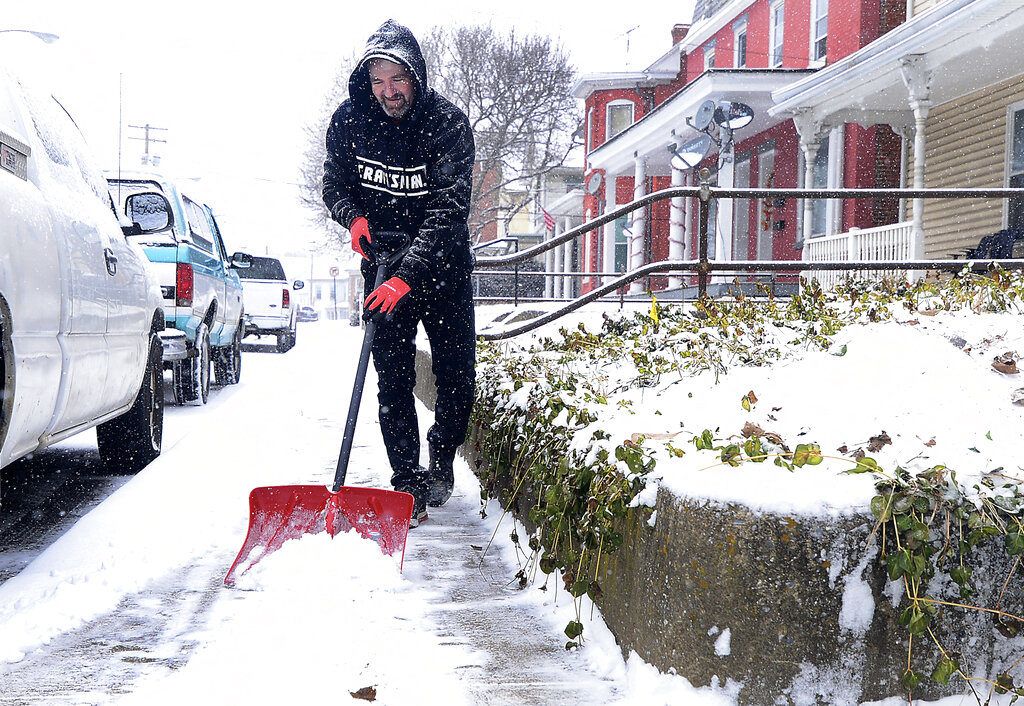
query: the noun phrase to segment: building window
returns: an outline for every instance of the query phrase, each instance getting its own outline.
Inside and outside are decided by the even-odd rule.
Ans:
[[[628,268],[629,246],[629,238],[626,229],[626,223],[630,216],[623,216],[615,221],[615,239],[614,272],[626,272]]]
[[[606,141],[611,139],[633,124],[634,118],[634,106],[632,102],[626,101],[620,101],[608,105],[607,110],[607,134]]]
[[[711,41],[705,45],[703,54],[704,64],[704,70],[706,71],[715,67],[715,42]]]
[[[812,38],[811,55],[812,61],[825,60],[827,51],[828,7],[828,0],[812,0],[813,13],[811,34]]]
[[[1012,188],[1024,187],[1024,106],[1019,106],[1011,111],[1011,132],[1008,178],[1008,186]],[[1024,198],[1010,198],[1008,205],[1008,216],[1007,227],[1014,230],[1024,230]]]
[[[745,18],[733,24],[734,38],[734,67],[738,68],[747,66],[747,22]]]
[[[780,1],[773,4],[770,10],[769,47],[770,55],[770,66],[773,68],[781,67],[783,63],[784,17],[784,2]]]

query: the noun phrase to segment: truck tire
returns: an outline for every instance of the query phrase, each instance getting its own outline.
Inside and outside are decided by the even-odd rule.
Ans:
[[[294,347],[296,340],[295,330],[289,330],[285,332],[277,334],[277,342],[276,349],[278,353],[284,353],[290,350]]]
[[[242,340],[244,333],[244,323],[240,320],[230,346],[218,348],[214,359],[216,381],[221,386],[237,384],[240,380],[242,365]]]
[[[149,353],[144,378],[131,410],[118,417],[97,426],[97,438],[99,454],[108,471],[112,473],[135,474],[159,456],[161,451],[164,411],[163,347],[159,337],[153,333],[150,338]]]
[[[195,352],[194,356],[175,363],[173,373],[175,399],[179,404],[194,403],[201,405],[206,404],[208,400],[210,379],[211,357],[208,326],[203,322],[197,329],[194,348]]]

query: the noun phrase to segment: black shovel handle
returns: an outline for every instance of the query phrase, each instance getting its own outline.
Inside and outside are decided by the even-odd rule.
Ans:
[[[351,396],[344,435],[337,465],[332,492],[337,493],[344,484],[354,438],[355,429],[375,332],[379,317],[373,317],[365,323],[364,335]],[[389,269],[401,261],[409,246],[409,238],[405,233],[383,232],[374,235],[373,247],[369,251],[377,268],[374,289],[381,286],[385,280]]]

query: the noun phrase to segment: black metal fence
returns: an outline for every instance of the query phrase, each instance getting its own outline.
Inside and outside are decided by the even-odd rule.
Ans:
[[[540,254],[581,237],[620,217],[659,201],[680,197],[698,199],[697,228],[697,259],[653,262],[625,273],[592,272],[558,273],[558,276],[611,279],[557,309],[516,328],[482,337],[494,340],[519,335],[574,311],[586,304],[619,293],[612,301],[624,301],[623,288],[637,280],[657,275],[696,276],[699,297],[706,297],[712,273],[749,273],[768,276],[784,274],[796,279],[801,271],[925,271],[958,272],[966,266],[982,271],[994,266],[1024,271],[1024,258],[1002,258],[934,260],[838,260],[834,261],[772,260],[708,260],[709,221],[712,201],[716,199],[881,199],[957,199],[1024,198],[1024,188],[982,189],[801,189],[722,188],[710,185],[704,175],[702,182],[697,187],[675,187],[654,192],[611,210],[594,219],[530,248],[506,255],[478,258],[475,276],[486,276],[485,271],[511,267],[494,273],[513,280],[514,301],[552,301],[543,297],[518,297],[520,278],[547,277],[555,274],[538,271],[523,273],[520,267]],[[513,298],[490,297],[507,301]]]

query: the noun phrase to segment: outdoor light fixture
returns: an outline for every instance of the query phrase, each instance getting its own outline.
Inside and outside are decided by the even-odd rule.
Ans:
[[[672,167],[681,171],[696,168],[706,156],[712,143],[712,138],[706,133],[680,146],[674,143],[668,146],[668,150],[672,153],[671,162]]]
[[[749,106],[742,103],[730,101],[722,101],[715,107],[713,117],[715,123],[721,127],[733,131],[746,127],[753,119],[753,109]],[[705,103],[700,109],[704,108]],[[701,111],[702,110],[698,110],[698,115]]]

